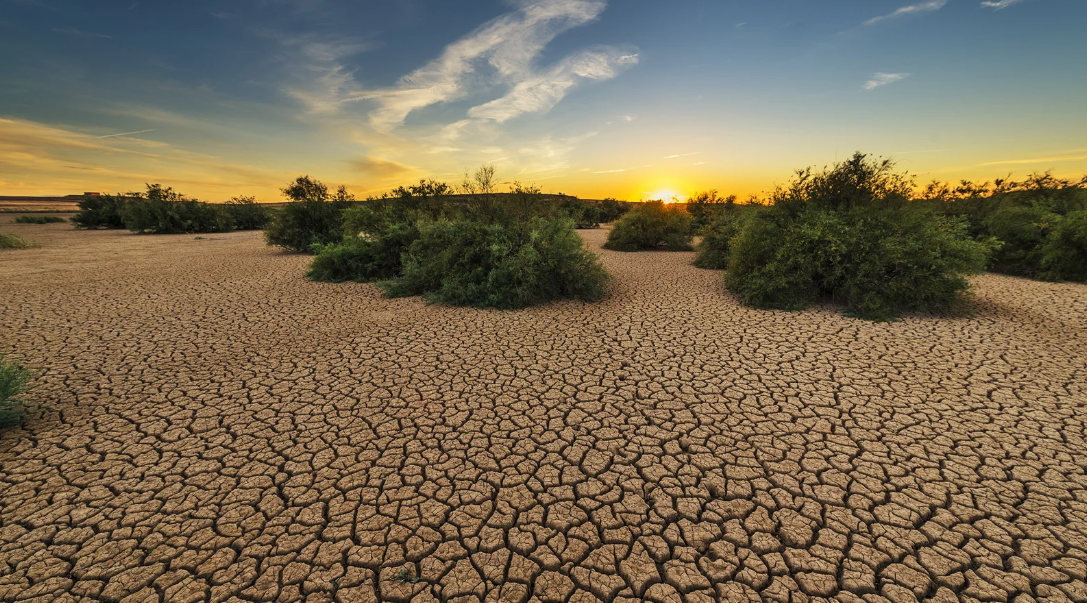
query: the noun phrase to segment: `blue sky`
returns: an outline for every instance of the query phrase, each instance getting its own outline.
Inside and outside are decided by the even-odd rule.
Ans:
[[[460,2],[412,0],[197,0],[186,2],[39,0],[0,0],[0,145],[0,194],[44,194],[138,189],[145,182],[161,182],[210,201],[245,193],[277,201],[276,188],[303,172],[365,195],[428,176],[455,182],[466,168],[494,162],[501,177],[587,197],[643,198],[712,188],[744,195],[784,182],[796,167],[826,164],[857,150],[893,157],[922,181],[988,178],[1048,169],[1069,176],[1087,173],[1087,41],[1087,3],[1080,0],[790,0],[755,2],[695,0],[532,0]]]

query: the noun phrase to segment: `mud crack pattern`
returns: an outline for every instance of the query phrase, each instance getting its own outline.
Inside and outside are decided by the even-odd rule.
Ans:
[[[1,350],[29,360],[42,377],[33,398],[50,405],[0,439],[0,601],[558,601],[1087,601],[1086,287],[989,276],[977,278],[978,312],[973,318],[912,317],[889,325],[852,320],[827,307],[793,314],[745,309],[722,290],[719,273],[692,268],[690,253],[601,254],[615,281],[601,304],[562,303],[516,312],[426,306],[418,299],[386,300],[371,285],[309,283],[301,278],[307,258],[267,250],[254,232],[203,239],[69,231],[60,225],[33,231],[43,248],[0,256]],[[598,249],[604,231],[582,233]]]

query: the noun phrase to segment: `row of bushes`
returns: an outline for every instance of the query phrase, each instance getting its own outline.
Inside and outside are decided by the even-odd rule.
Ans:
[[[574,212],[584,224],[598,225],[600,215],[586,215],[585,206],[567,198],[558,203],[542,195],[538,189],[514,184],[509,193],[493,194],[493,168],[485,166],[466,180],[466,195],[452,196],[452,187],[433,181],[422,181],[419,185],[400,189],[382,198],[354,204],[343,195],[329,196],[324,185],[305,176],[283,190],[292,201],[266,229],[268,243],[297,251],[308,249],[317,253],[306,276],[314,280],[334,282],[375,282],[390,297],[422,295],[429,301],[478,307],[519,308],[558,299],[599,300],[608,277],[596,255],[586,249],[575,228]]]
[[[768,205],[736,204],[734,198],[719,199],[713,193],[685,206],[646,203],[620,220],[610,234],[606,247],[622,250],[647,249],[682,249],[689,246],[695,221],[691,207],[704,223],[695,265],[706,268],[727,268],[725,285],[746,305],[774,309],[800,309],[822,298],[842,302],[850,314],[874,320],[891,320],[906,311],[945,311],[957,309],[971,294],[966,276],[983,271],[994,244],[971,239],[966,221],[941,214],[926,205],[911,203],[911,182],[888,161],[877,161],[859,154],[820,173],[802,170],[787,188],[777,190]]]
[[[1007,274],[1050,280],[1063,280],[1087,282],[1087,178],[1079,182],[1055,178],[1049,173],[1033,175],[1024,181],[997,180],[994,187],[965,181],[954,187],[934,182],[926,187],[921,198],[943,214],[964,219],[969,226],[970,234],[980,240],[993,240],[1000,243],[992,258],[990,269]]]
[[[270,219],[269,210],[251,197],[236,197],[223,204],[211,204],[188,198],[169,187],[165,188],[158,184],[148,184],[146,192],[111,195],[86,196],[78,204],[78,212],[71,220],[77,227],[90,229],[107,228],[124,228],[139,233],[162,234],[203,233],[229,232],[235,230],[255,230],[263,228]]]

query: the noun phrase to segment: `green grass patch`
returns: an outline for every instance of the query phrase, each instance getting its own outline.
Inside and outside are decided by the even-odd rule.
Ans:
[[[0,234],[0,249],[22,249],[32,247],[33,243],[19,236],[6,234]]]
[[[0,428],[21,423],[25,412],[25,405],[21,397],[26,390],[30,377],[30,372],[19,364],[6,360],[0,355]]]

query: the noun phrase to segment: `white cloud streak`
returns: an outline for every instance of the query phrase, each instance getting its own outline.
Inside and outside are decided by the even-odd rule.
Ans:
[[[526,113],[546,112],[560,102],[569,90],[581,81],[592,80],[604,80],[613,78],[624,68],[636,64],[638,60],[637,54],[625,54],[612,48],[582,52],[567,58],[552,68],[542,73],[532,75],[518,84],[503,97],[472,108],[468,113],[473,118],[494,120],[500,123]]]
[[[152,129],[146,129],[138,131],[131,132],[110,134],[106,135],[98,136],[95,138],[103,139],[107,138],[120,137],[132,136],[133,135],[152,132],[156,130]]]
[[[869,26],[883,21],[890,20],[909,15],[936,11],[941,9],[947,4],[947,0],[930,0],[930,1],[904,6],[888,14],[875,17],[864,22],[864,25]],[[1001,0],[1004,2],[1015,2],[1019,0]]]
[[[981,6],[986,7],[992,8],[996,10],[1000,10],[1016,4],[1017,4],[1023,0],[998,0],[994,1],[986,0],[981,2]]]
[[[873,75],[872,79],[868,80],[863,87],[864,90],[870,90],[896,82],[910,76],[910,73],[884,73],[878,72]]]

